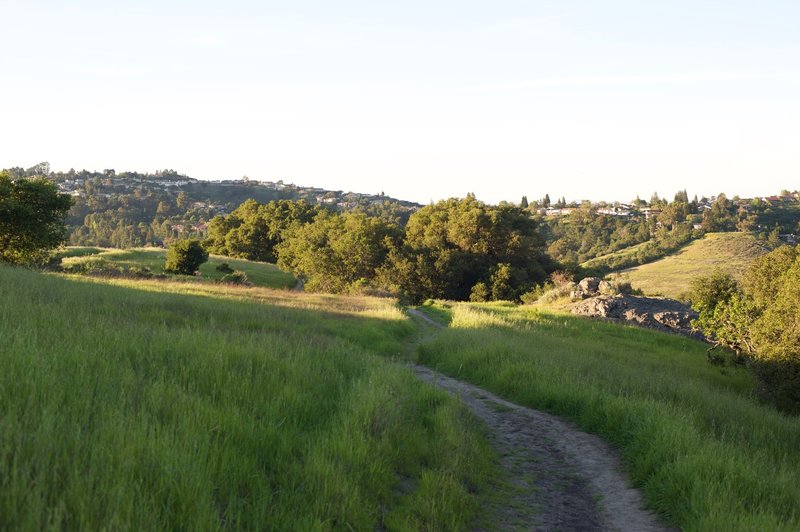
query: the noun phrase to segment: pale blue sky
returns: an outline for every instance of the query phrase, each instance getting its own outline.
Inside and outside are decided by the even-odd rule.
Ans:
[[[800,186],[800,1],[581,1],[227,2],[186,1],[98,2],[0,1],[0,118],[0,166],[29,166],[46,159],[57,169],[153,170],[167,167],[203,179],[248,177],[365,192],[378,192],[422,202],[474,192],[485,201],[518,200],[521,195],[618,200],[687,188],[690,194],[766,194]]]

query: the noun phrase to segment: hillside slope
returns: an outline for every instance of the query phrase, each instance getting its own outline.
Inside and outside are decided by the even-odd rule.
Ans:
[[[481,431],[454,399],[416,380],[412,373],[387,359],[402,352],[415,329],[390,299],[329,296],[199,283],[63,278],[0,265],[0,484],[0,530],[376,530],[440,530],[465,528],[480,507],[476,495],[494,468]]]
[[[612,275],[613,279],[630,281],[633,287],[641,290],[647,295],[661,295],[678,299],[683,299],[690,289],[692,279],[717,269],[730,273],[736,277],[740,276],[754,259],[768,252],[767,248],[750,233],[710,233],[682,248],[674,254],[653,262],[624,270]]]
[[[163,274],[166,257],[166,250],[162,248],[142,248],[124,249],[81,247],[69,247],[60,254],[62,267],[76,269],[98,267],[109,267],[126,269],[135,268],[146,268],[155,274]],[[272,264],[220,256],[211,254],[208,261],[200,266],[199,276],[193,280],[205,280],[218,281],[226,274],[216,269],[219,265],[226,263],[234,270],[245,273],[249,282],[255,286],[270,288],[290,288],[296,285],[296,280],[292,274],[281,270]],[[176,278],[186,280],[186,276],[176,276]]]

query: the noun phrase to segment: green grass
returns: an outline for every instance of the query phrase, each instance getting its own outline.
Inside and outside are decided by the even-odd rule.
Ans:
[[[83,257],[98,254],[103,252],[104,248],[71,246],[59,250],[54,254],[57,258],[61,259],[73,257]]]
[[[631,478],[643,491],[648,505],[672,524],[686,530],[799,530],[800,522],[800,418],[785,416],[753,399],[755,382],[743,368],[712,366],[706,362],[705,345],[686,338],[523,307],[460,304],[452,307],[452,325],[419,349],[420,362],[452,376],[472,382],[517,403],[550,411],[575,421],[581,428],[599,435],[619,449]]]
[[[660,295],[678,299],[685,299],[691,288],[691,281],[698,276],[706,275],[716,268],[739,277],[754,260],[768,251],[751,233],[709,233],[702,238],[691,243],[674,254],[653,262],[622,271],[611,277],[624,281],[630,281],[633,287],[641,290],[647,295]]]
[[[480,507],[478,492],[496,468],[480,429],[454,398],[416,380],[410,371],[391,360],[403,353],[415,327],[390,300],[337,297],[187,282],[111,280],[50,275],[0,266],[0,528],[7,530],[161,530],[267,529],[272,530],[378,529],[399,530],[454,530],[468,527]]]
[[[134,267],[145,267],[156,273],[164,273],[166,250],[159,248],[139,248],[123,250],[115,249],[87,248],[67,248],[62,254],[62,264],[66,266],[73,265],[87,260],[102,259],[114,265],[127,268]],[[201,278],[209,280],[219,280],[226,274],[218,271],[215,268],[225,261],[232,269],[244,272],[253,285],[274,288],[291,288],[297,283],[293,275],[283,271],[271,264],[211,255],[208,261],[200,267]]]

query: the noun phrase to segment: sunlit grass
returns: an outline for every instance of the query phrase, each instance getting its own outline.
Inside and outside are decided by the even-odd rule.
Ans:
[[[89,260],[102,259],[116,266],[129,268],[131,267],[148,268],[154,273],[164,273],[166,250],[159,248],[114,249],[110,248],[67,248],[60,254],[63,266],[70,266]],[[211,255],[206,263],[202,264],[199,270],[200,274],[199,279],[212,280],[219,280],[226,274],[215,269],[222,263],[228,263],[232,269],[244,272],[247,276],[250,283],[257,286],[277,288],[291,288],[296,284],[296,280],[292,274],[280,270],[275,265],[215,255]]]
[[[603,436],[620,450],[632,479],[644,492],[649,506],[659,511],[670,522],[687,530],[800,530],[800,447],[800,419],[785,416],[755,400],[753,378],[743,368],[711,366],[706,360],[705,345],[686,338],[523,307],[460,304],[452,307],[453,318],[450,327],[420,348],[420,362],[489,389],[513,401],[568,417],[585,429]]]
[[[694,241],[675,253],[653,262],[621,271],[613,276],[616,280],[629,281],[634,288],[642,290],[646,295],[660,295],[683,300],[691,289],[691,283],[693,279],[717,269],[727,272],[736,277],[740,276],[754,260],[768,251],[751,233],[709,233],[699,240]]]
[[[110,281],[48,275],[0,266],[0,471],[0,529],[154,530],[262,529],[279,530],[349,529],[450,530],[467,528],[479,508],[478,490],[494,472],[492,457],[479,428],[451,396],[418,382],[411,372],[390,360],[402,352],[415,329],[390,299],[326,297],[257,288],[249,289],[189,283]]]

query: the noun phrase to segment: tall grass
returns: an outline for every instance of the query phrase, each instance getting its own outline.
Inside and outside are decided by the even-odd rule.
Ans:
[[[587,431],[597,433],[618,447],[633,481],[643,490],[648,504],[672,523],[687,530],[800,530],[800,419],[785,416],[754,400],[752,379],[742,368],[710,366],[706,361],[705,345],[685,338],[519,307],[456,305],[450,327],[420,348],[419,361],[443,372],[483,386],[511,400],[570,418]]]
[[[363,298],[326,307],[325,298],[299,294],[294,307],[287,292],[254,290],[255,299],[248,300],[244,290],[224,292],[222,287],[195,285],[194,293],[169,291],[192,283],[109,284],[69,279],[0,266],[0,529],[180,529],[187,530],[232,529],[306,530],[323,529],[461,529],[469,525],[480,504],[474,492],[494,473],[491,454],[478,429],[453,398],[416,381],[410,372],[386,358],[401,352],[413,328],[389,302]]]

